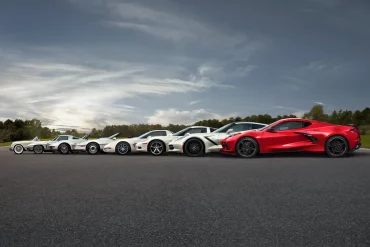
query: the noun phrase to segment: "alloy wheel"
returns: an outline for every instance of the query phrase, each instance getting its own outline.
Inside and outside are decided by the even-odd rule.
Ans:
[[[163,153],[164,148],[163,143],[158,141],[153,141],[155,142],[152,142],[150,146],[150,150],[153,155],[159,155]]]
[[[35,154],[39,154],[43,153],[43,147],[39,145],[35,146],[34,147],[34,152]]]
[[[345,140],[341,138],[334,138],[330,140],[329,139],[327,146],[328,149],[327,150],[331,156],[336,157],[342,156],[346,153],[348,148]]]
[[[124,142],[119,143],[117,144],[117,148],[116,149],[118,154],[123,155],[127,154],[129,151],[129,147],[128,143]]]

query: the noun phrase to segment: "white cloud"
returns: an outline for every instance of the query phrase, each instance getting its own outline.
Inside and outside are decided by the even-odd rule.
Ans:
[[[176,109],[171,108],[171,109],[158,110],[151,116],[147,117],[149,124],[159,124],[163,125],[174,124],[182,124],[191,125],[198,121],[208,119],[217,119],[221,120],[226,118],[230,118],[231,116],[235,116],[238,114],[234,113],[226,115],[221,115],[210,111],[205,109],[191,110],[183,110],[183,111]]]
[[[320,105],[326,105],[324,103],[317,101],[313,101],[313,103]]]
[[[192,101],[188,104],[193,105],[197,104],[201,102],[201,100],[194,100],[196,101]]]
[[[306,112],[308,112],[307,110],[299,109],[294,107],[278,106],[274,106],[271,111],[268,111],[274,115],[288,115],[292,114],[298,117],[302,117]]]
[[[137,110],[134,105],[123,104],[122,101],[140,95],[163,95],[175,93],[184,93],[204,91],[213,87],[231,87],[202,75],[198,75],[188,79],[183,75],[185,71],[189,75],[195,73],[186,69],[171,66],[122,62],[118,67],[102,66],[111,68],[103,70],[99,68],[83,65],[83,63],[75,64],[61,63],[52,59],[43,61],[30,59],[20,56],[15,57],[7,56],[7,60],[0,69],[1,83],[0,97],[4,105],[0,111],[0,117],[39,118],[49,126],[66,126],[70,125],[81,126],[81,128],[102,127],[108,124],[119,124],[128,123],[127,118]]]

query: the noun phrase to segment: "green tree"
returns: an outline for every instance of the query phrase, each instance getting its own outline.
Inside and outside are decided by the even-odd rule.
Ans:
[[[324,113],[324,110],[322,105],[316,105],[311,108],[311,109],[308,113],[304,114],[304,118],[320,121],[327,121],[329,120],[329,116],[328,115]]]

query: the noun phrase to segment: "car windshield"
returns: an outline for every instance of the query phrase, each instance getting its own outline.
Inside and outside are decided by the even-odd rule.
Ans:
[[[226,125],[222,127],[221,127],[213,132],[211,133],[223,133],[227,131],[230,127],[234,125],[234,123],[230,123]]]
[[[184,136],[186,132],[191,128],[189,127],[190,128],[186,128],[182,130],[180,130],[180,131],[173,134],[173,136]]]
[[[276,121],[262,128],[258,129],[260,131],[267,129],[279,122],[281,121],[279,120],[277,121]]]
[[[56,141],[57,140],[59,136],[57,136],[50,141]]]
[[[144,134],[136,138],[142,139],[147,138],[149,135],[150,137],[150,135],[153,131],[145,133]]]

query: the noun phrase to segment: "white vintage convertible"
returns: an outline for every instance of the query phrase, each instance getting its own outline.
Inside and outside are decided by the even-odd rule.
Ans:
[[[72,138],[77,138],[70,135],[59,135],[51,140],[45,141],[38,141],[30,143],[27,147],[28,152],[29,151],[33,151],[36,154],[41,154],[44,152],[52,152],[53,150],[51,147],[52,144],[65,140],[74,139]],[[88,134],[81,138],[82,139],[86,141],[89,135]],[[78,151],[71,150],[72,153],[78,153]]]
[[[37,136],[33,139],[28,141],[19,141],[13,142],[9,148],[9,150],[14,152],[16,154],[22,154],[26,149],[27,145],[31,144],[31,143],[39,141],[39,138]]]

